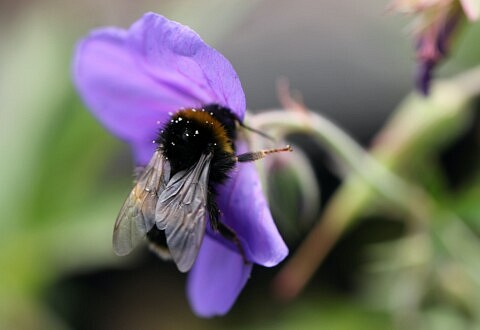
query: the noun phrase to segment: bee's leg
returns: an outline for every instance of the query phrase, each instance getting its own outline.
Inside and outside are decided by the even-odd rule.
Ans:
[[[242,257],[245,264],[249,264],[250,262],[246,257],[245,251],[235,231],[226,225],[219,221],[218,224],[218,232],[225,238],[229,240],[235,244],[239,251]]]
[[[207,198],[207,210],[209,215],[210,221],[210,225],[213,231],[218,232],[219,232],[219,220],[220,212],[216,203],[215,199],[215,195],[214,191],[212,187],[208,187]]]
[[[159,257],[164,260],[173,260],[168,247],[166,239],[165,232],[160,230],[155,226],[154,225],[152,229],[148,232],[147,231],[146,237],[149,243],[149,249],[153,252]]]
[[[216,203],[215,198],[215,192],[213,187],[209,187],[207,194],[207,210],[209,215],[210,221],[210,225],[212,230],[220,234],[225,238],[234,243],[238,249],[243,259],[245,264],[251,263],[247,260],[245,252],[238,237],[233,229],[222,223],[219,219],[220,215],[220,211]]]

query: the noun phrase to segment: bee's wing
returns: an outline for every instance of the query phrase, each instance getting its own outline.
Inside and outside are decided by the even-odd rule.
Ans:
[[[205,232],[206,216],[206,206],[208,186],[208,180],[210,165],[212,154],[203,154],[198,162],[189,170],[178,172],[171,178],[166,187],[162,192],[159,197],[156,209],[156,220],[157,228],[165,231],[168,247],[174,261],[181,272],[186,272],[190,270],[197,256]]]
[[[141,241],[146,234],[155,225],[155,211],[159,193],[165,188],[165,176],[168,176],[165,160],[159,151],[156,151],[142,173],[138,177],[137,182],[130,194],[123,204],[115,223],[113,235],[113,246],[114,252],[118,255],[126,255]]]

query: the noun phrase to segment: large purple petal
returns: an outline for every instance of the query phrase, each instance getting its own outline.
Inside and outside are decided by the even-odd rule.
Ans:
[[[230,108],[241,121],[245,112],[245,98],[238,77],[231,65],[223,56],[203,42],[197,34],[190,29],[156,14],[151,13],[145,15],[127,31],[113,28],[106,28],[95,31],[78,44],[74,61],[74,81],[82,97],[87,105],[103,124],[116,135],[142,149],[139,153],[143,157],[144,151],[152,148],[149,144],[156,136],[160,125],[168,119],[168,112],[174,112],[181,108],[196,107],[212,103],[216,103]]]
[[[217,315],[222,315],[228,312],[246,283],[251,273],[252,264],[246,264],[241,256],[237,253],[227,248],[219,242],[207,236],[206,235],[193,268],[189,274],[187,286],[187,292],[189,300],[193,310],[198,316],[207,317],[211,317]]]
[[[185,104],[199,102],[185,97],[165,89],[142,71],[138,69],[138,65],[130,50],[125,46],[126,32],[122,30],[110,28],[96,31],[78,44],[74,64],[74,77],[76,85],[84,101],[98,119],[113,133],[128,141],[146,141],[154,139],[158,128],[157,121],[165,121],[168,117],[168,111],[173,111]]]
[[[174,88],[187,95],[192,94],[203,101],[203,104],[217,103],[230,109],[242,121],[244,117],[246,107],[244,94],[238,76],[229,62],[224,56],[209,46],[192,30],[188,27],[172,21],[153,13],[148,13],[130,29],[129,44],[147,63],[146,69],[158,80],[174,84]]]
[[[235,231],[241,241],[248,260],[267,267],[275,266],[285,258],[288,254],[288,249],[277,229],[263,193],[257,171],[253,163],[240,163],[231,175],[230,179],[223,185],[218,187],[218,196],[217,201],[222,214],[221,220]],[[246,150],[245,145],[238,145],[238,150],[240,153]]]

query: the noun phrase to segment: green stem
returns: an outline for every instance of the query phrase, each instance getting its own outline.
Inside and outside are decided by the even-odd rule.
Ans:
[[[429,225],[452,256],[457,257],[461,255],[444,232],[438,230],[429,223],[441,214],[468,240],[470,247],[475,246],[476,251],[480,251],[480,244],[458,217],[442,207],[420,187],[405,181],[396,174],[409,165],[409,160],[436,149],[464,129],[470,118],[468,111],[468,102],[471,97],[480,91],[480,69],[476,69],[449,82],[437,83],[428,99],[414,94],[410,96],[399,107],[390,121],[378,136],[370,154],[366,152],[351,138],[327,119],[315,113],[299,113],[280,111],[274,111],[254,116],[255,127],[266,130],[277,130],[277,134],[285,134],[294,131],[299,131],[311,134],[327,149],[331,155],[352,170],[330,201],[318,222],[278,276],[275,283],[278,294],[287,300],[295,297],[303,288],[341,235],[379,195],[387,199],[407,214],[406,217],[415,231],[424,231]],[[469,254],[459,260],[478,282],[478,260]],[[471,83],[477,87],[464,88]]]
[[[425,220],[425,212],[421,208],[412,208],[412,205],[418,206],[418,199],[425,200],[422,196],[422,192],[412,185],[403,180],[375,159],[367,152],[354,140],[337,126],[324,117],[311,111],[307,116],[294,112],[279,111],[271,111],[256,115],[252,120],[259,129],[268,131],[272,129],[283,131],[283,134],[297,131],[310,134],[319,141],[321,145],[325,147],[329,153],[349,168],[375,190],[380,194],[396,204],[413,213],[418,220]],[[428,207],[428,203],[424,203],[424,207]]]

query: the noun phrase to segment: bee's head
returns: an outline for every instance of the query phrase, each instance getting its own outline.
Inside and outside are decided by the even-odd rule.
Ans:
[[[215,157],[219,155],[234,155],[234,148],[231,136],[233,136],[235,131],[235,122],[233,117],[227,109],[216,106],[209,106],[202,109],[188,109],[179,111],[171,117],[170,121],[165,124],[156,141],[161,144],[161,149],[165,157],[170,163],[172,170],[172,174],[182,170],[187,169],[194,165],[203,153],[212,153]]]

